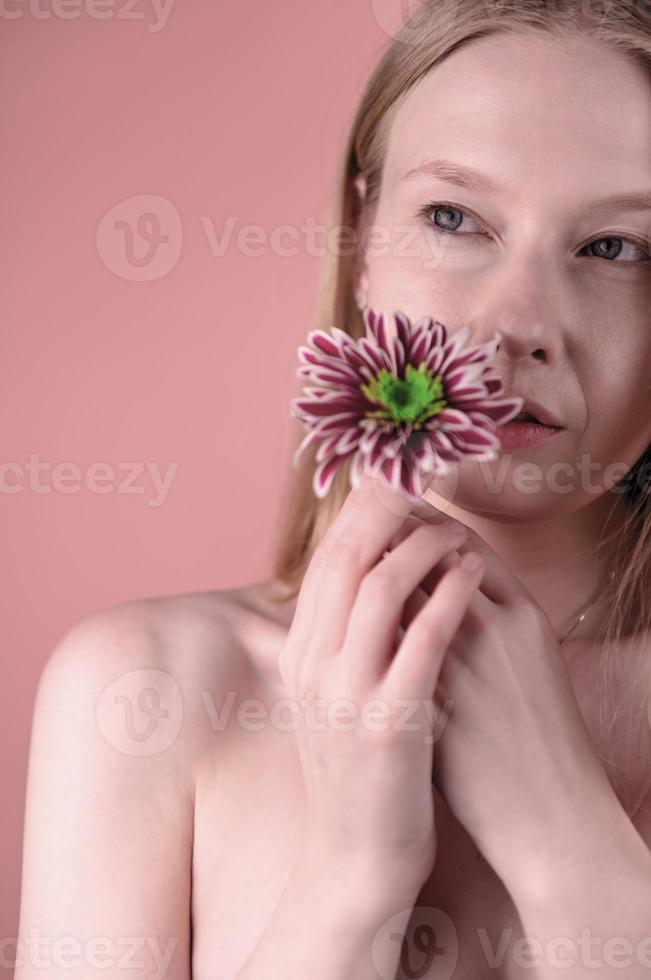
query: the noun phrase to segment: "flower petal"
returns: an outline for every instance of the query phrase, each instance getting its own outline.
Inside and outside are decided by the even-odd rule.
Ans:
[[[446,372],[449,366],[454,360],[466,342],[470,334],[470,328],[466,324],[450,336],[448,341],[444,346],[444,357],[439,369],[442,372]]]
[[[458,430],[462,431],[472,428],[472,423],[465,411],[461,411],[453,408],[447,408],[434,417],[441,427],[447,430]]]
[[[384,313],[368,306],[364,312],[364,319],[367,327],[369,339],[373,341],[382,349],[388,352],[388,338],[386,328],[386,322]]]
[[[358,488],[365,471],[365,457],[359,450],[354,453],[349,473],[350,483],[353,488]]]
[[[399,432],[399,434],[386,440],[383,449],[385,457],[393,458],[399,455],[404,445],[405,441],[403,434]]]
[[[321,462],[315,470],[313,478],[313,488],[316,495],[321,499],[325,497],[329,491],[333,480],[336,473],[345,462],[347,457],[343,455],[337,455]]]
[[[339,346],[328,333],[322,330],[313,330],[308,333],[308,342],[320,351],[329,356],[341,357],[341,351]]]
[[[362,430],[355,428],[349,428],[339,437],[333,451],[338,454],[346,453],[348,456],[352,450],[356,449],[360,441]]]
[[[393,314],[396,326],[396,336],[405,352],[409,349],[412,330],[411,321],[405,313],[397,309]]]
[[[316,462],[320,462],[334,454],[334,448],[341,436],[341,432],[335,432],[335,433],[322,441],[315,455]]]
[[[326,433],[330,434],[334,431],[341,431],[350,427],[351,423],[357,423],[357,415],[352,413],[339,413],[319,420],[316,425],[316,430],[321,437]]]
[[[378,441],[383,435],[382,427],[378,424],[372,428],[368,428],[360,441],[360,448],[362,452],[370,454]]]
[[[313,442],[318,441],[318,436],[314,431],[310,431],[304,438],[294,453],[292,459],[292,466],[295,468],[298,464],[300,457],[303,453]]]
[[[418,467],[410,467],[407,462],[403,460],[400,477],[400,482],[403,493],[410,499],[416,502],[420,501],[423,495],[423,491],[420,471]]]
[[[357,414],[352,411],[351,403],[337,394],[339,396],[331,400],[323,398],[318,401],[313,401],[306,399],[294,399],[293,406],[300,412],[314,416],[329,416],[339,408],[344,409],[350,409],[347,414],[350,415]]]
[[[379,469],[379,473],[385,484],[391,489],[398,492],[400,489],[400,481],[402,462],[400,456],[392,459],[385,459]]]
[[[321,369],[310,367],[305,367],[298,370],[302,376],[306,376],[311,380],[323,383],[329,383],[352,388],[354,390],[359,386],[360,382],[359,376],[354,377],[351,384],[351,379],[342,372],[326,368]]]
[[[510,420],[522,410],[523,400],[519,398],[509,398],[501,399],[491,398],[464,403],[464,411],[468,412],[474,409],[488,416],[498,425]]]

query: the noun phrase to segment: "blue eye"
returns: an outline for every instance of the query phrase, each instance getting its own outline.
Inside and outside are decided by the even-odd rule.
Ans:
[[[466,219],[473,220],[467,212],[450,204],[435,202],[427,205],[418,212],[418,215],[427,219],[427,223],[435,232],[443,234],[456,234],[463,220]],[[477,234],[478,232],[468,231],[460,233],[466,235]],[[434,213],[434,224],[430,219],[431,213]]]
[[[588,254],[610,261],[617,259],[622,253],[626,244],[630,249],[635,249],[642,255],[641,259],[632,259],[631,262],[640,261],[650,261],[651,255],[647,251],[638,244],[628,239],[613,236],[597,239],[590,243],[581,250],[580,255]],[[598,247],[596,252],[589,251],[596,246]]]
[[[464,221],[472,222],[478,227],[478,223],[465,210],[447,202],[430,202],[418,210],[417,217],[424,219],[427,228],[437,234],[461,237],[477,235],[488,237],[484,231],[459,231]],[[651,260],[651,254],[642,245],[624,237],[610,236],[596,239],[580,250],[579,255],[598,258],[611,262],[615,261],[625,254],[625,246],[635,251],[642,257],[625,260],[625,264],[643,263]]]

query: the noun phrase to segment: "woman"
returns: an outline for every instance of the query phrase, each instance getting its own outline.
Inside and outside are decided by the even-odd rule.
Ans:
[[[508,449],[490,466],[464,462],[433,480],[417,509],[373,479],[350,491],[348,467],[340,467],[324,501],[311,492],[316,460],[308,452],[293,479],[272,580],[236,590],[161,598],[125,604],[77,623],[54,651],[41,680],[34,717],[26,820],[19,979],[46,976],[216,978],[220,980],[538,977],[647,977],[651,866],[648,590],[651,514],[645,480],[651,442],[650,209],[643,201],[604,202],[613,195],[639,195],[651,186],[651,10],[643,3],[522,2],[510,4],[427,2],[391,44],[369,81],[351,130],[333,223],[358,230],[357,248],[329,258],[317,327],[335,324],[360,337],[365,307],[433,315],[453,331],[470,324],[474,344],[502,334],[496,361],[508,392],[533,400],[559,423],[555,436],[533,447]],[[480,568],[461,569],[459,555],[479,554]],[[316,711],[342,699],[343,716]]]

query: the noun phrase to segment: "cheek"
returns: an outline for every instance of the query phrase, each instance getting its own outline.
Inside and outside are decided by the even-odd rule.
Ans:
[[[396,310],[402,310],[413,322],[425,314],[433,316],[453,332],[466,321],[468,288],[460,284],[457,277],[441,270],[424,272],[416,260],[393,254],[372,258],[368,264],[369,277],[368,304],[388,313],[391,336],[393,320],[391,314]]]
[[[443,322],[452,324],[458,320],[456,313],[459,298],[467,295],[467,282],[462,284],[459,275],[446,267],[436,249],[434,236],[428,236],[416,221],[405,222],[404,217],[398,219],[388,211],[380,210],[366,240],[366,265],[368,273],[368,301],[371,306],[389,313],[399,308],[414,320],[426,313],[434,315]]]
[[[651,443],[651,400],[648,391],[644,391],[642,386],[625,384],[627,376],[623,365],[617,371],[614,364],[608,378],[603,378],[600,386],[592,386],[584,392],[587,408],[587,418],[586,427],[577,448],[579,459],[585,452],[592,464],[593,479],[597,482],[601,471],[610,487],[614,481],[620,478],[629,470]]]
[[[627,274],[622,270],[609,269],[578,275],[572,282],[572,297],[568,323],[576,322],[577,343],[585,349],[593,350],[613,364],[613,369],[624,370],[629,366],[627,374],[637,366],[643,370],[651,368],[651,262],[648,271]]]

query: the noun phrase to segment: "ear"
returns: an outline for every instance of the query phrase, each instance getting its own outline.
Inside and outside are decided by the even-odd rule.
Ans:
[[[364,205],[367,189],[367,181],[364,174],[358,174],[354,179],[354,192],[357,197],[356,211],[359,215],[356,231],[357,235],[357,250],[354,269],[354,281],[356,293],[367,294],[369,285],[366,250],[367,236],[367,224],[364,212]]]

